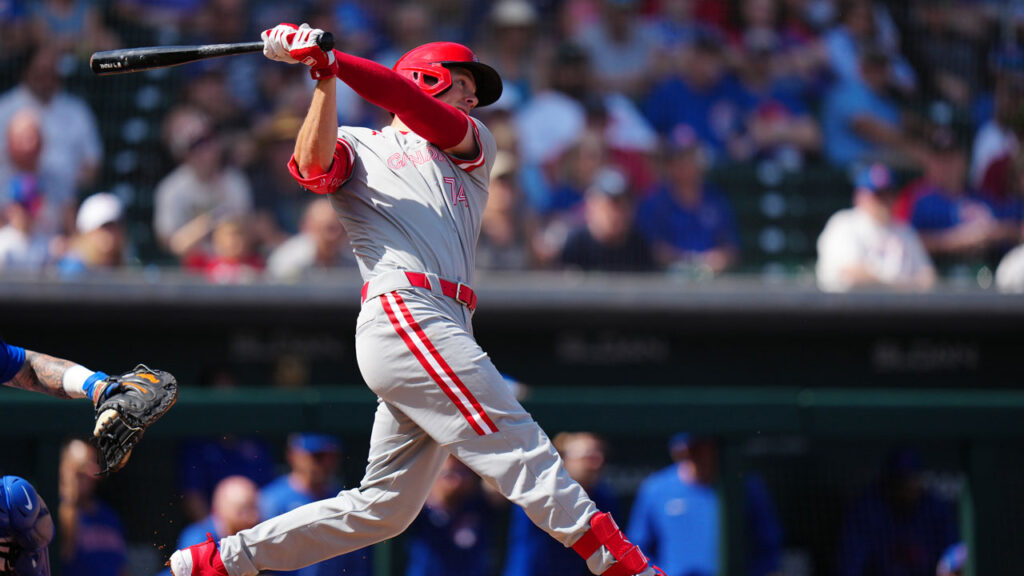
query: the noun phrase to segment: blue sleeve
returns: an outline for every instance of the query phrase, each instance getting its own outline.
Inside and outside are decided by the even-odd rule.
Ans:
[[[0,340],[0,384],[5,383],[13,379],[15,375],[19,372],[25,361],[25,349],[15,346],[9,345]]]
[[[653,88],[643,102],[642,113],[660,134],[667,134],[676,122],[676,105],[681,95],[673,94],[675,88],[672,80],[667,80]]]
[[[630,541],[641,549],[649,556],[656,553],[656,545],[654,541],[654,535],[650,525],[649,511],[651,502],[651,488],[649,481],[642,484],[639,489],[631,511],[627,534]]]
[[[954,227],[957,223],[950,208],[950,203],[935,193],[921,198],[915,203],[911,217],[911,223],[914,228],[921,231],[939,231]]]

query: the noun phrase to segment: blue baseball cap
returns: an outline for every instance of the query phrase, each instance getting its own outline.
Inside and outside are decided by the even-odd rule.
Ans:
[[[341,448],[340,442],[333,436],[324,434],[308,433],[298,433],[292,435],[289,440],[289,447],[293,449],[304,451],[310,453],[340,452]]]
[[[959,542],[949,547],[943,554],[938,564],[937,573],[940,576],[950,576],[961,573],[966,566],[968,555],[968,551],[965,543]]]
[[[688,447],[692,438],[691,434],[687,432],[679,432],[671,436],[668,442],[668,448],[670,452]]]
[[[886,192],[893,191],[895,187],[892,174],[888,167],[881,163],[875,163],[861,169],[857,174],[855,180],[855,185],[858,190],[866,190],[872,193],[877,194],[881,192]]]

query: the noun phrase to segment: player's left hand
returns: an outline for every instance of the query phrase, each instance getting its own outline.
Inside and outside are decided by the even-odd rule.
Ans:
[[[292,24],[283,23],[270,30],[264,32],[261,36],[264,40],[264,52],[267,57],[272,59],[291,63],[300,62],[310,67],[311,76],[315,79],[335,76],[338,71],[338,65],[333,50],[325,51],[317,44],[324,32],[322,30],[312,28],[307,24],[296,27]]]
[[[167,372],[152,369],[140,364],[133,371],[117,376],[111,376],[98,385],[94,399],[97,416],[93,434],[101,461],[101,476],[118,471],[126,464],[134,447],[138,443],[146,429],[171,408],[177,400],[178,388],[175,378]]]
[[[282,23],[271,29],[266,30],[261,33],[261,37],[264,42],[264,47],[263,51],[265,56],[272,60],[293,64],[299,61],[291,57],[290,50],[292,41],[299,27],[293,24],[286,23]]]

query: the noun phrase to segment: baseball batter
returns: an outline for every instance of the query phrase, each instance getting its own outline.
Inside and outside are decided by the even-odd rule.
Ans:
[[[463,45],[445,42],[425,44],[405,54],[392,69],[338,51],[322,52],[314,43],[322,31],[283,23],[263,33],[265,55],[274,60],[307,64],[317,84],[289,166],[294,177],[307,189],[328,196],[348,231],[364,282],[356,333],[357,361],[367,385],[379,397],[366,472],[359,487],[285,513],[216,543],[212,540],[174,553],[168,562],[175,576],[254,576],[263,571],[293,570],[379,542],[402,532],[417,516],[446,457],[451,453],[526,512],[533,522],[586,559],[591,572],[613,576],[652,575],[660,573],[567,473],[547,436],[517,401],[490,360],[473,338],[471,317],[476,305],[473,281],[475,251],[496,145],[485,125],[468,115],[476,107],[491,104],[501,95],[501,77]],[[336,76],[367,100],[395,114],[391,124],[378,130],[336,126]]]

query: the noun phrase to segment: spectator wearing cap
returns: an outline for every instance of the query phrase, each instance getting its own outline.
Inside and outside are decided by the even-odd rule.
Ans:
[[[957,139],[956,134],[946,129],[934,129],[930,135],[923,173],[909,211],[911,223],[920,235],[925,247],[934,259],[942,258],[948,264],[967,263],[992,256],[992,251],[1005,250],[1005,246],[1014,244],[1020,239],[1020,220],[1010,211],[999,215],[993,205],[968,186],[966,149]]]
[[[667,137],[681,124],[693,129],[707,148],[709,165],[745,156],[743,149],[734,149],[741,141],[743,130],[743,106],[745,99],[742,87],[726,68],[724,38],[713,30],[701,30],[680,72],[669,75],[656,82],[643,101],[643,113],[660,134]]]
[[[718,495],[710,484],[714,471],[713,457],[709,457],[709,444],[693,438],[688,433],[679,433],[670,438],[668,447],[673,463],[647,477],[640,486],[632,507],[627,534],[631,541],[646,552],[652,561],[664,570],[667,576],[712,576],[720,573],[721,510]]]
[[[691,130],[680,127],[668,142],[664,162],[666,179],[657,187],[655,192],[641,203],[637,215],[637,227],[651,244],[658,264],[670,268],[694,267],[715,274],[725,271],[737,260],[739,246],[737,228],[732,209],[725,197],[705,182],[705,160],[699,141]]]
[[[25,109],[33,111],[37,117],[42,136],[42,144],[37,171],[48,209],[59,215],[73,212],[79,192],[92,186],[96,181],[103,156],[103,148],[95,116],[84,100],[63,90],[59,64],[62,54],[57,48],[48,44],[43,44],[36,47],[18,85],[0,96],[0,133],[7,135],[8,125],[16,114]],[[0,180],[13,171],[11,151],[6,138],[0,140]],[[62,221],[57,219],[41,232],[48,234],[69,233],[73,230],[58,228]]]
[[[831,216],[818,239],[817,282],[822,291],[841,292],[864,287],[887,287],[912,290],[928,290],[935,284],[935,272],[930,259],[915,231],[908,225],[893,218],[892,209],[898,195],[889,169],[881,164],[874,164],[860,171],[856,179],[852,208],[844,209]]]
[[[209,253],[212,231],[221,220],[247,215],[252,210],[252,196],[249,181],[241,171],[227,163],[221,141],[207,117],[194,109],[180,108],[171,113],[165,122],[165,139],[172,153],[180,164],[156,185],[153,228],[158,241],[168,251],[181,259],[194,250],[203,246]]]
[[[622,171],[610,167],[599,171],[585,193],[583,209],[584,222],[569,234],[561,253],[560,261],[563,267],[588,271],[646,272],[657,270],[649,242],[636,230],[634,204],[626,177]]]
[[[113,269],[122,265],[126,246],[122,222],[123,206],[119,198],[113,194],[102,192],[88,197],[82,202],[76,217],[76,235],[71,241],[69,250],[56,264],[58,272],[64,277],[72,277],[93,271]]]
[[[273,250],[267,260],[267,271],[275,279],[293,281],[300,279],[303,275],[313,271],[324,271],[343,268],[355,268],[356,262],[345,229],[327,198],[317,198],[309,202],[303,215],[300,233],[290,238]]]
[[[909,155],[911,144],[902,127],[902,113],[897,103],[888,95],[890,59],[888,55],[878,47],[864,49],[859,59],[859,78],[840,80],[826,95],[822,109],[822,117],[826,159],[836,167],[846,167],[853,163],[897,158],[906,163],[903,157]]]
[[[912,450],[902,448],[891,451],[885,458],[877,481],[854,500],[847,510],[843,519],[839,550],[837,575],[842,576],[933,576],[944,551],[958,540],[958,528],[954,509],[950,502],[942,499],[922,483],[922,466],[920,455]]]
[[[290,472],[277,478],[263,488],[260,494],[260,511],[263,519],[277,516],[299,507],[335,495],[343,489],[342,483],[337,475],[342,452],[341,442],[334,437],[326,434],[304,432],[290,435],[287,442],[286,457]],[[281,576],[370,576],[372,572],[372,550],[367,548],[329,559],[294,572],[277,572]]]
[[[968,550],[965,542],[957,542],[949,547],[943,554],[938,563],[936,570],[936,576],[964,576],[967,570]]]

